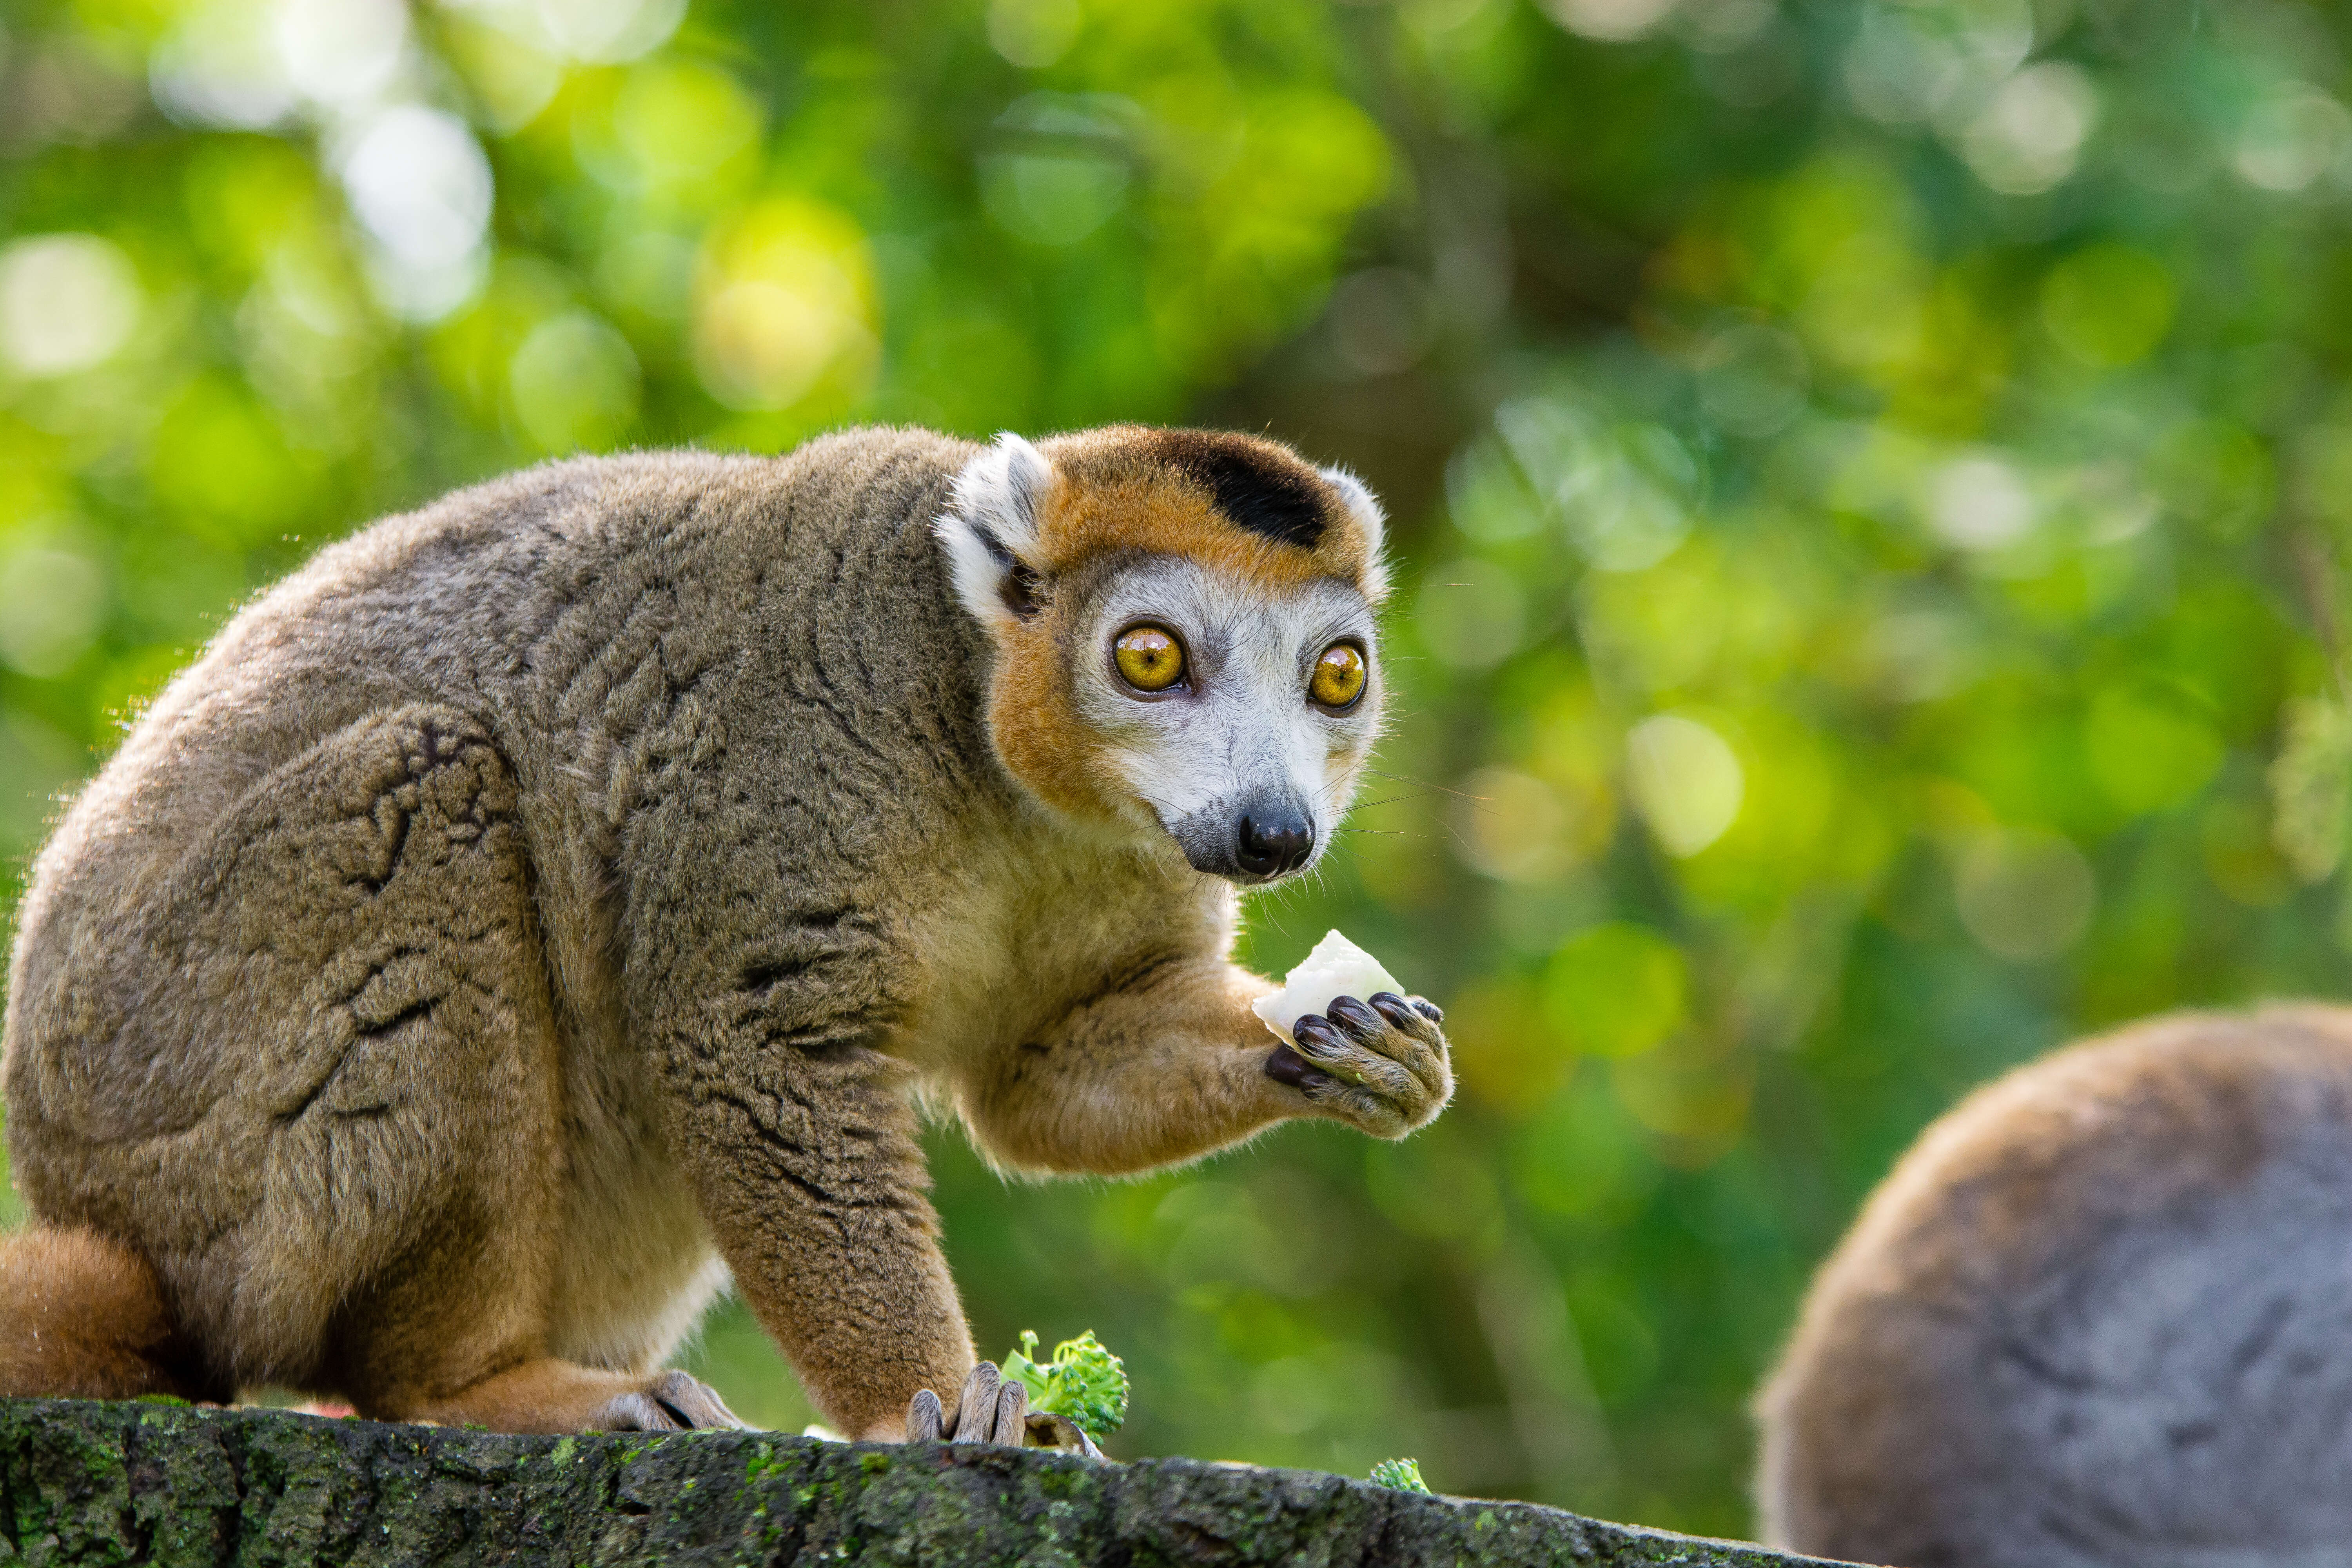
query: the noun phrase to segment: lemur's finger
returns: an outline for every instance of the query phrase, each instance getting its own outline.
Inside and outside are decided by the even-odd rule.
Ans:
[[[1407,1130],[1407,1118],[1394,1098],[1366,1088],[1335,1080],[1306,1090],[1310,1101],[1334,1109],[1367,1134],[1385,1139],[1399,1137]]]
[[[937,1393],[928,1388],[918,1390],[910,1400],[905,1424],[907,1440],[910,1442],[937,1441],[941,1439],[945,1427],[944,1412]]]
[[[949,1440],[961,1442],[985,1442],[992,1439],[997,1394],[1003,1379],[995,1364],[983,1360],[976,1364],[965,1381],[956,1411],[953,1429],[949,1434]]]
[[[1392,993],[1380,993],[1370,999],[1371,1007],[1391,1026],[1391,1039],[1403,1042],[1395,1054],[1430,1092],[1442,1098],[1450,1092],[1450,1075],[1444,1036],[1437,1025],[1415,1010],[1411,1002]]]
[[[614,1396],[600,1410],[593,1425],[593,1429],[610,1431],[668,1431],[679,1429],[679,1422],[655,1399],[644,1391],[633,1391]]]
[[[1017,1379],[1005,1379],[1000,1388],[995,1404],[993,1427],[991,1438],[995,1443],[1015,1447],[1025,1446],[1029,1393],[1026,1385]]]
[[[1316,1066],[1346,1082],[1394,1097],[1414,1096],[1423,1091],[1407,1068],[1389,1057],[1359,1044],[1328,1017],[1309,1014],[1293,1023],[1293,1035],[1300,1053]]]
[[[1349,997],[1335,998],[1328,1015],[1351,1042],[1362,1049],[1392,1059],[1410,1074],[1423,1094],[1442,1096],[1446,1090],[1446,1073],[1437,1048],[1432,1047],[1432,1038],[1443,1039],[1434,1027],[1410,1012],[1391,992],[1377,994],[1412,1019],[1410,1026],[1399,1027],[1392,1013]]]
[[[1330,1075],[1314,1067],[1289,1044],[1285,1043],[1275,1049],[1265,1062],[1264,1070],[1268,1077],[1288,1087],[1304,1090],[1313,1086],[1335,1081]]]
[[[1352,996],[1342,995],[1334,998],[1325,1010],[1324,1016],[1356,1043],[1367,1049],[1378,1049],[1381,1037],[1388,1031],[1382,1019],[1361,1001]]]
[[[1381,992],[1367,999],[1369,1004],[1391,1027],[1423,1044],[1433,1044],[1443,1037],[1436,1026],[1442,1022],[1443,1015],[1433,1005],[1420,998],[1407,998],[1390,992]]]
[[[646,1391],[683,1425],[709,1433],[719,1429],[746,1430],[746,1422],[729,1408],[715,1386],[674,1369],[657,1376]]]
[[[647,1393],[685,1427],[698,1429],[743,1429],[746,1424],[734,1415],[712,1388],[682,1371],[671,1370],[659,1374],[648,1387]]]

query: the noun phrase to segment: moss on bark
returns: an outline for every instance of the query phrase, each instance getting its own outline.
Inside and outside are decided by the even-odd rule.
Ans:
[[[1605,1524],[1532,1505],[1470,1502],[1392,1491],[1328,1475],[1175,1460],[1103,1465],[1053,1453],[960,1446],[865,1447],[758,1434],[609,1435],[541,1439],[256,1411],[213,1411],[163,1405],[0,1400],[0,1563],[202,1565],[389,1564],[921,1564],[928,1568],[1012,1563],[1066,1568],[1086,1564],[1680,1564],[1748,1568],[1801,1561],[1755,1548]]]

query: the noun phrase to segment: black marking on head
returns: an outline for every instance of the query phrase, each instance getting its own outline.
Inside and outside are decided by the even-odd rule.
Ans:
[[[1244,437],[1227,433],[1180,430],[1156,433],[1154,454],[1160,461],[1209,489],[1216,506],[1235,526],[1282,543],[1311,551],[1318,545],[1328,524],[1329,501],[1319,480],[1307,467]]]

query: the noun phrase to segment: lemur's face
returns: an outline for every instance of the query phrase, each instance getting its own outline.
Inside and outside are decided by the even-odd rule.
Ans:
[[[1276,596],[1183,557],[1160,555],[1122,563],[1101,586],[1073,669],[1076,710],[1104,740],[1103,759],[1118,784],[1149,809],[1195,868],[1244,883],[1265,882],[1305,868],[1327,846],[1371,740],[1380,708],[1370,605],[1352,585],[1324,578]]]
[[[1119,428],[1055,439],[1041,451],[1008,436],[974,462],[959,483],[957,509],[940,521],[964,601],[993,637],[990,731],[1009,770],[1044,801],[1076,816],[1123,822],[1169,841],[1195,869],[1251,886],[1306,868],[1328,845],[1378,729],[1382,696],[1372,610],[1383,591],[1378,507],[1348,475],[1311,468],[1278,446],[1245,437]]]

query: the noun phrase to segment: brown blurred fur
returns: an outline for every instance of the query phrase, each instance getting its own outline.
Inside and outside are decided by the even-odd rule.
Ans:
[[[337,544],[241,614],[154,705],[61,822],[37,865],[11,965],[5,1067],[13,1170],[40,1224],[0,1250],[0,1336],[12,1392],[225,1391],[263,1382],[348,1397],[365,1414],[545,1431],[731,1421],[709,1390],[658,1368],[730,1273],[829,1422],[852,1435],[895,1437],[914,1391],[961,1386],[974,1357],[929,1202],[910,1093],[955,1105],[992,1158],[1035,1170],[1125,1172],[1197,1156],[1288,1116],[1326,1116],[1391,1136],[1433,1115],[1448,1092],[1442,1034],[1415,1023],[1365,1062],[1369,1082],[1277,1083],[1250,1000],[1271,987],[1231,965],[1234,888],[1195,870],[1122,783],[1082,708],[1101,679],[1097,596],[1183,557],[1239,600],[1291,591],[1367,619],[1381,589],[1370,499],[1265,441],[1161,432],[1089,433],[1046,445],[1073,459],[1014,497],[1044,527],[1020,542],[1036,605],[997,616],[948,533],[981,448],[919,431],[847,432],[773,459],[677,453],[563,462],[475,488]],[[1265,483],[1306,509],[1311,542],[1269,543],[1219,517],[1236,483]],[[1323,791],[1343,802],[1377,722],[1378,692],[1333,732]]]
[[[2352,1381],[2352,1009],[2296,1005],[2241,1016],[2193,1014],[2155,1019],[2054,1054],[1977,1091],[1931,1127],[1882,1184],[1813,1283],[1789,1348],[1758,1401],[1763,1439],[1758,1499],[1768,1540],[1809,1553],[1903,1565],[2305,1564],[2352,1563],[2352,1453],[2342,1440]]]
[[[152,1269],[134,1253],[86,1229],[36,1228],[0,1239],[0,1398],[41,1394],[120,1400],[157,1394],[186,1398],[218,1396],[196,1377]]]

